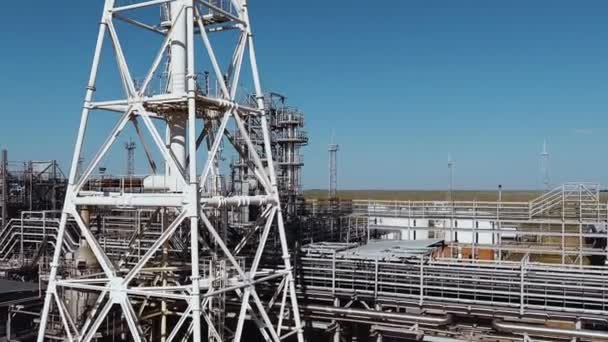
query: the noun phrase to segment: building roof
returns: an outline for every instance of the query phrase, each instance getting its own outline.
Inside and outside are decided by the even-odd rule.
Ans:
[[[310,244],[303,247],[303,250],[308,253],[319,254],[336,254],[336,256],[343,257],[367,259],[375,259],[388,260],[416,258],[428,255],[438,248],[444,245],[444,240],[438,239],[429,239],[425,240],[371,240],[367,243],[361,245],[354,243],[324,242],[319,242]]]

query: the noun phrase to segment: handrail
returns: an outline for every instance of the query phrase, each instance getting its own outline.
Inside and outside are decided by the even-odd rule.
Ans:
[[[7,225],[0,232],[1,239],[0,240],[0,260],[10,260],[15,253],[16,244],[20,241],[31,244],[39,244],[44,242],[49,238],[55,239],[59,226],[60,222],[57,218],[47,219],[37,218],[29,218],[11,219]],[[73,238],[72,229],[68,229],[63,242],[63,248],[72,252],[78,247],[78,239]],[[51,243],[51,241],[46,241],[46,243]]]
[[[383,260],[354,257],[347,254],[329,259],[326,254],[311,252],[301,257],[301,269],[304,288],[331,294],[339,292],[345,295],[356,293],[360,298],[367,297],[422,301],[420,305],[427,303],[446,302],[463,304],[490,305],[507,310],[512,310],[522,315],[529,311],[542,310],[548,313],[580,313],[605,316],[608,312],[608,307],[605,303],[608,287],[604,281],[608,271],[586,266],[579,267],[560,266],[548,268],[547,264],[492,261],[483,262],[462,260],[454,261],[432,260],[424,257],[420,262],[415,257],[398,260]]]
[[[465,201],[401,201],[379,200],[352,200],[353,213],[364,216],[383,216],[421,218],[437,218],[441,217],[462,218],[474,217],[478,219],[503,220],[522,219],[526,220],[539,219],[568,219],[592,223],[608,220],[608,204],[599,202],[599,197],[594,190],[584,185],[577,185],[569,184],[555,189],[528,202],[517,202]]]

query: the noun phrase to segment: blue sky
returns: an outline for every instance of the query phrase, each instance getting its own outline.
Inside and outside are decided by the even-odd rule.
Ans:
[[[327,187],[327,147],[333,131],[340,146],[339,187],[344,188],[442,189],[447,186],[447,155],[451,153],[456,162],[455,183],[458,188],[494,188],[500,183],[507,189],[535,188],[540,186],[539,157],[543,138],[549,143],[551,183],[582,180],[608,184],[608,162],[604,156],[608,126],[608,21],[608,3],[604,1],[521,0],[499,1],[461,1],[445,0],[407,1],[319,0],[302,1],[250,0],[250,7],[264,89],[287,93],[290,102],[305,111],[311,142],[305,150],[305,188]],[[0,98],[1,102],[0,146],[9,148],[12,159],[59,159],[67,170],[93,49],[102,0],[67,0],[60,3],[45,1],[5,3],[3,20],[7,29],[0,32],[3,48],[0,57]]]

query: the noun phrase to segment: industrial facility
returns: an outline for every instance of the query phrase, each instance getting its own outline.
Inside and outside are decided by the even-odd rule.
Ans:
[[[286,94],[264,90],[257,63],[253,30],[246,0],[105,0],[70,166],[62,169],[57,160],[25,161],[3,149],[0,160],[0,341],[138,341],[236,341],[378,341],[501,341],[608,341],[608,206],[598,183],[571,183],[549,186],[546,143],[541,154],[544,190],[534,199],[523,201],[504,201],[500,190],[495,201],[457,200],[453,193],[453,159],[449,157],[450,187],[444,200],[398,201],[340,198],[340,146],[333,138],[326,150],[328,189],[323,198],[305,198],[302,183],[305,164],[303,149],[309,142],[305,112],[292,104]],[[135,36],[154,51],[146,65],[126,53]],[[116,77],[118,89],[104,89],[100,77]],[[108,132],[95,128],[98,121],[112,125]]]

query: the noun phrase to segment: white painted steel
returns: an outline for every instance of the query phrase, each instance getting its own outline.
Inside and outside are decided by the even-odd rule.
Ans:
[[[223,334],[214,326],[221,323],[211,319],[210,300],[232,291],[242,302],[238,318],[239,329],[235,341],[239,341],[243,323],[247,319],[253,319],[265,339],[275,341],[294,335],[302,342],[303,332],[282,215],[265,112],[263,96],[246,1],[233,0],[228,7],[201,0],[168,0],[134,1],[122,6],[113,0],[105,0],[104,7],[71,168],[66,198],[59,225],[38,336],[38,342],[46,340],[47,326],[53,311],[59,310],[67,341],[91,341],[110,312],[121,311],[132,339],[136,341],[156,340],[157,336],[151,337],[140,325],[142,309],[137,310],[135,297],[146,297],[145,301],[160,300],[163,308],[166,300],[182,301],[184,309],[178,324],[170,329],[162,323],[163,340],[170,341],[178,336],[178,330],[185,326],[193,341],[202,342],[202,324],[207,324],[211,335],[218,339]],[[142,120],[145,128],[136,127],[139,136],[147,131],[161,155],[166,168],[164,175],[154,175],[143,180],[145,193],[132,193],[122,188],[117,191],[93,191],[86,189],[89,178],[129,122],[136,124],[138,119]],[[118,262],[119,268],[110,258],[104,238],[104,246],[79,211],[84,207],[123,208],[162,210],[174,214],[173,222],[165,222],[164,230],[150,241],[134,238],[124,246],[137,241],[149,243],[148,249],[141,256],[126,254],[135,259],[135,263]],[[266,159],[262,160],[253,148],[244,156],[266,193],[254,196],[221,196],[207,186],[207,179],[216,174],[221,144],[228,123],[233,119],[248,145],[252,146],[242,119],[249,115],[260,116]],[[218,209],[259,205],[263,230],[252,265],[248,268],[241,265],[235,256],[243,244],[232,250],[219,232],[227,219],[217,215]],[[141,85],[136,87],[118,33],[113,23],[116,18],[137,28],[165,35],[164,41]],[[168,269],[177,270],[184,269],[184,265],[145,267],[149,261],[156,260],[175,233],[184,227],[189,229],[189,283],[172,286],[163,283],[142,285],[139,280],[144,272],[160,275]],[[89,281],[78,278],[60,279],[57,274],[60,260],[65,251],[64,242],[73,238],[66,234],[67,222],[76,222],[78,234],[86,240],[103,273]],[[120,112],[122,117],[83,173],[79,175],[76,167],[85,143],[85,132],[89,125],[89,116],[96,110]],[[109,40],[114,48],[119,73],[127,98],[110,101],[93,102],[102,47],[105,40]],[[236,275],[222,287],[216,288],[210,271],[201,272],[201,259],[199,242],[201,230],[206,231]],[[223,72],[208,35],[217,30],[213,28],[219,22],[227,22],[222,26],[237,28],[241,31],[227,76]],[[81,325],[62,308],[62,289],[96,291],[100,294],[86,321]],[[195,47],[199,43],[205,50],[209,60],[201,62],[212,67],[222,91],[218,96],[200,93],[197,88],[195,63],[204,55],[195,56]],[[283,263],[282,270],[270,275],[259,269],[260,259],[271,229],[277,228]],[[277,328],[256,290],[258,284],[276,280],[284,294]],[[247,49],[256,96],[255,106],[237,104],[238,86],[244,57]],[[128,17],[131,13],[154,6],[163,8],[169,17],[161,26],[152,26]],[[197,121],[208,127],[216,127],[207,146],[207,157],[200,175],[197,160]],[[148,88],[166,53],[169,58],[169,79],[166,93],[149,95]],[[152,119],[165,122],[167,129],[166,141],[160,134]],[[151,152],[145,147],[152,170],[156,171]],[[210,112],[219,112],[223,118],[219,126],[216,118]],[[197,29],[203,43],[194,40]],[[284,317],[290,317],[291,326],[287,326]]]

